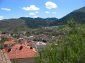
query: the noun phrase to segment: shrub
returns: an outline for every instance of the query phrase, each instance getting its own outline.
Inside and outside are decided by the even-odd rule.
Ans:
[[[53,43],[55,42],[52,43],[54,44],[50,44],[44,49],[40,52],[38,57],[37,58],[37,63],[85,63],[85,28],[82,29],[82,25],[79,25],[74,22],[70,22],[72,23],[68,23],[67,26],[66,24],[63,30],[65,34],[63,37],[62,35],[58,42]],[[58,43],[58,45],[55,45],[55,43]]]

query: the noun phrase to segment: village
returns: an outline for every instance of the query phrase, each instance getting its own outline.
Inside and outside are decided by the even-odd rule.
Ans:
[[[85,0],[0,0],[0,63],[85,63]]]
[[[48,37],[45,35],[44,34],[40,35],[36,35],[30,36],[28,37],[23,34],[19,34],[17,38],[16,38],[13,36],[17,34],[11,34],[4,32],[2,33],[0,33],[0,63],[16,63],[14,62],[19,63],[25,63],[23,62],[31,63],[35,63],[33,58],[35,58],[42,49],[43,48],[47,45],[47,43]],[[35,38],[43,39],[42,40],[42,41],[37,40],[39,39],[35,40]]]

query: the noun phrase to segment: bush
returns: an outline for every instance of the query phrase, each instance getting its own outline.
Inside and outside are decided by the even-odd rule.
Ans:
[[[44,49],[40,52],[38,57],[37,58],[37,63],[85,63],[85,28],[82,29],[82,25],[79,25],[73,22],[74,23],[71,22],[70,24],[69,22],[67,26],[66,24],[63,30],[65,34],[66,35],[62,36],[61,37],[57,43],[59,44],[57,45],[53,44],[55,43],[51,44],[50,44]]]
[[[2,36],[0,43],[5,43],[3,42],[7,41],[7,38],[3,37]]]

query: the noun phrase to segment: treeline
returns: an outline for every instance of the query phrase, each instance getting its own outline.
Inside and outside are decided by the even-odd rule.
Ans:
[[[25,18],[27,17],[22,17],[19,19],[23,19],[28,27],[35,28],[46,27],[59,25],[61,24],[60,20],[59,22],[57,18],[38,18],[40,17],[36,18],[31,18],[29,17]]]

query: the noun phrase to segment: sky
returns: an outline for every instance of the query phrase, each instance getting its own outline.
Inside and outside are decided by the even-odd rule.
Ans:
[[[71,12],[75,10],[85,6],[85,0],[0,0],[0,20],[5,19],[15,18],[24,17],[34,17],[32,18],[40,17],[45,18],[52,17],[61,18]]]

